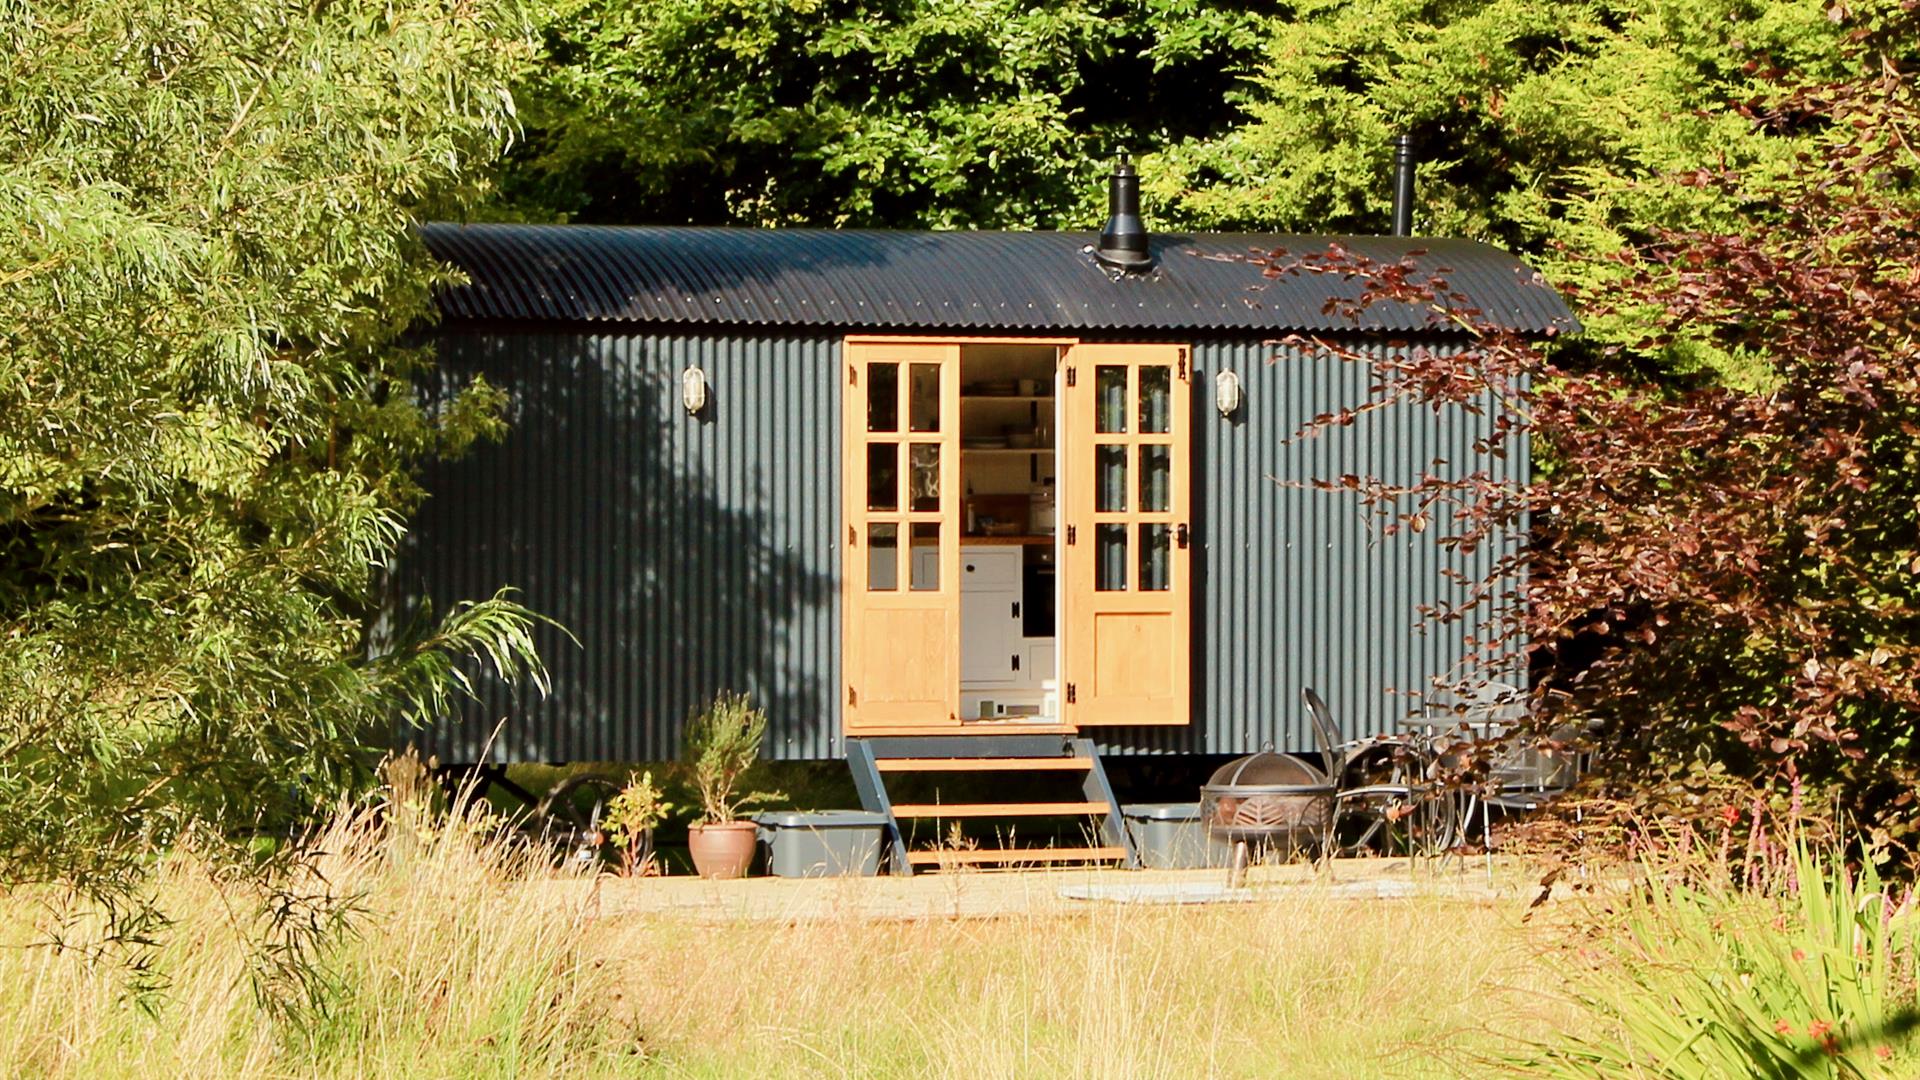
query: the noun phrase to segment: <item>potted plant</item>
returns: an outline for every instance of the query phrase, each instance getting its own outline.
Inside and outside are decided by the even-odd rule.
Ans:
[[[689,850],[697,872],[706,878],[736,878],[744,876],[755,854],[756,823],[735,819],[744,806],[780,796],[776,794],[741,791],[740,779],[758,757],[766,726],[765,712],[752,706],[746,695],[722,692],[711,705],[689,722],[684,738],[683,767],[700,800],[700,819],[689,827]]]
[[[631,777],[628,784],[608,804],[604,827],[609,842],[619,852],[621,873],[625,876],[648,873],[652,869],[654,829],[674,807],[663,798],[663,792],[655,786],[650,771]]]

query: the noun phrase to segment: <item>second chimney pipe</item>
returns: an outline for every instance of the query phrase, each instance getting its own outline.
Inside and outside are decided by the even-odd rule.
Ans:
[[[1095,257],[1107,265],[1126,271],[1144,270],[1152,263],[1148,235],[1140,215],[1138,176],[1129,160],[1123,154],[1110,179],[1109,190],[1109,217],[1100,234]]]
[[[1412,235],[1412,211],[1414,195],[1416,162],[1413,136],[1405,134],[1395,137],[1393,158],[1394,178],[1391,236],[1407,237]]]

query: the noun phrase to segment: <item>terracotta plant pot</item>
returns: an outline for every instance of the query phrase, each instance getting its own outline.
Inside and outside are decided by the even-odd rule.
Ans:
[[[756,852],[757,825],[751,821],[732,821],[715,824],[689,826],[688,843],[693,863],[700,877],[712,879],[733,879],[745,876]]]

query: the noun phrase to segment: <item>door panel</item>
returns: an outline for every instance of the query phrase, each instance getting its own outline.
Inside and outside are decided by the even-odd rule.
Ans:
[[[1190,722],[1191,649],[1190,428],[1191,373],[1188,347],[1167,345],[1082,345],[1070,349],[1061,377],[1065,408],[1061,447],[1064,546],[1063,583],[1064,720],[1075,725],[1181,725]]]
[[[843,704],[847,732],[878,726],[944,728],[958,725],[959,685],[959,350],[957,345],[849,343],[844,347],[843,452]]]

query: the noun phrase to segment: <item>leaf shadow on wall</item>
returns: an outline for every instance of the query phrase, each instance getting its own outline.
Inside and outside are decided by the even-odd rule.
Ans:
[[[441,337],[441,395],[477,374],[509,394],[510,435],[426,474],[429,500],[416,516],[398,577],[403,593],[431,597],[435,609],[510,585],[524,604],[568,628],[581,644],[546,626],[536,636],[554,681],[551,696],[479,677],[480,701],[466,703],[446,734],[426,740],[448,762],[477,760],[496,724],[508,718],[487,758],[498,761],[657,760],[676,755],[685,718],[723,689],[744,690],[769,713],[769,752],[787,756],[825,756],[824,735],[811,730],[833,715],[828,688],[835,670],[831,480],[827,452],[787,454],[754,425],[775,409],[737,353],[686,339],[475,332]],[[707,367],[712,390],[698,418],[681,408],[680,372],[691,362]],[[788,432],[798,448],[832,435],[828,411],[813,430]]]

